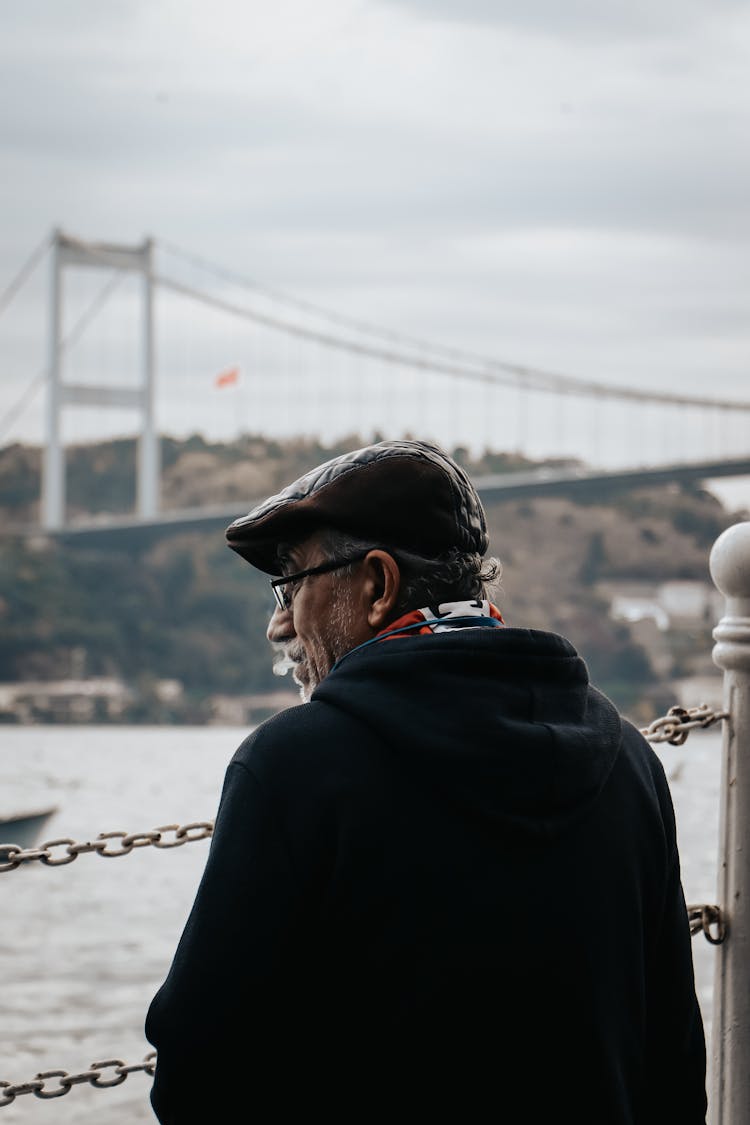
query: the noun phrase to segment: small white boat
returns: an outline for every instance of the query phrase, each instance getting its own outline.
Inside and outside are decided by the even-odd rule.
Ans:
[[[26,849],[34,846],[42,832],[44,826],[57,810],[54,806],[43,810],[18,813],[11,816],[0,817],[0,859],[4,859],[7,854],[7,846],[13,845]]]

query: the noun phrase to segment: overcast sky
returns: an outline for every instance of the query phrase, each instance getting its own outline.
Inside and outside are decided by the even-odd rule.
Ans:
[[[750,5],[730,0],[319,0],[274,0],[274,4],[179,0],[28,0],[0,7],[0,122],[3,162],[0,184],[0,292],[34,246],[55,225],[85,238],[136,242],[149,233],[299,296],[395,329],[554,371],[636,386],[748,399],[750,264]],[[44,361],[46,277],[41,272],[0,318],[0,416]],[[41,436],[43,394],[5,438]],[[165,394],[163,426],[180,429],[178,393]]]

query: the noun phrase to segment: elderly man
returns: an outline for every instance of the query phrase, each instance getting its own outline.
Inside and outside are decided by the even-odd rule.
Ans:
[[[229,546],[270,576],[277,604],[267,634],[293,668],[307,706],[289,709],[260,726],[241,746],[229,766],[206,871],[168,978],[151,1005],[146,1031],[159,1052],[152,1102],[161,1123],[281,1121],[320,1115],[325,1121],[501,1121],[590,1125],[696,1124],[705,1120],[705,1055],[669,793],[662,768],[646,742],[589,683],[585,665],[566,640],[553,634],[506,627],[486,593],[495,566],[483,562],[488,540],[481,502],[463,470],[434,445],[406,441],[380,443],[326,463],[229,526]]]

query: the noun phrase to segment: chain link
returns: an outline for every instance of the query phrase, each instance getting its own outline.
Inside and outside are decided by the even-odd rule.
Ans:
[[[641,734],[650,742],[655,743],[667,742],[673,745],[682,745],[686,740],[691,729],[699,728],[703,729],[730,717],[726,711],[714,711],[705,704],[701,704],[697,707],[687,708],[679,706],[672,706],[666,715],[654,720],[648,727],[641,730]]]
[[[39,848],[25,849],[11,844],[1,847],[6,862],[0,863],[0,873],[37,861],[47,866],[64,866],[74,861],[79,855],[95,853],[105,858],[114,858],[130,854],[135,849],[151,846],[162,849],[170,849],[208,838],[213,834],[214,821],[201,821],[184,825],[172,824],[130,834],[119,830],[99,834],[95,841],[76,842],[70,838],[58,838],[45,842]],[[40,1072],[31,1081],[15,1084],[0,1080],[0,1108],[12,1104],[18,1096],[32,1093],[40,1099],[53,1099],[69,1093],[73,1086],[87,1083],[96,1088],[108,1088],[120,1085],[130,1074],[142,1071],[151,1076],[155,1074],[156,1051],[146,1054],[142,1063],[128,1065],[118,1058],[92,1063],[88,1070],[72,1074],[60,1069]],[[691,729],[708,727],[730,716],[725,712],[715,712],[702,703],[698,708],[671,707],[667,715],[656,720],[641,732],[648,741],[659,743],[664,741],[678,746],[684,743]],[[718,905],[692,904],[687,907],[691,936],[701,932],[711,944],[720,945],[726,938],[726,922]],[[57,1087],[47,1088],[46,1083],[53,1078],[59,1079]],[[120,840],[119,846],[113,847],[107,843],[111,840]],[[106,1077],[107,1070],[113,1071],[113,1076]]]
[[[688,916],[691,936],[702,932],[709,944],[718,945],[725,941],[727,934],[727,925],[726,920],[719,906],[704,904],[692,904],[687,906]]]
[[[128,855],[135,849],[151,846],[163,849],[175,848],[210,837],[213,833],[214,821],[201,821],[182,825],[172,824],[155,828],[145,832],[127,833],[120,830],[100,833],[95,841],[76,842],[70,838],[59,838],[48,841],[36,848],[24,849],[14,844],[0,844],[0,854],[4,861],[0,863],[0,873],[17,869],[21,866],[36,861],[51,867],[67,865],[83,854],[95,853],[105,858],[113,858]],[[114,840],[118,841],[117,845],[109,844]]]
[[[155,1072],[156,1051],[147,1054],[141,1063],[129,1065],[118,1059],[110,1059],[93,1063],[87,1070],[72,1074],[62,1070],[51,1070],[39,1073],[29,1082],[14,1084],[0,1080],[0,1107],[12,1104],[15,1099],[24,1094],[32,1093],[37,1097],[45,1100],[60,1097],[70,1092],[73,1086],[87,1083],[96,1088],[109,1088],[122,1084],[130,1074],[141,1071],[152,1077]],[[58,1086],[46,1087],[47,1080],[58,1078]],[[107,1071],[111,1071],[113,1076],[107,1076]]]
[[[87,1070],[73,1074],[60,1070],[40,1071],[31,1081],[15,1084],[0,1080],[0,1108],[13,1103],[16,1098],[24,1094],[32,1093],[40,1099],[52,1099],[68,1094],[74,1085],[88,1084],[101,1089],[120,1085],[130,1074],[142,1071],[152,1077],[155,1072],[156,1051],[151,1051],[140,1064],[127,1064],[119,1059],[110,1059],[93,1063]],[[722,911],[717,905],[703,904],[688,904],[687,909],[690,932],[693,936],[702,932],[709,943],[719,945],[726,939],[727,927]],[[170,826],[170,830],[182,833],[181,842],[206,838],[210,832],[200,835],[191,836],[189,831],[207,827],[209,822],[181,827]],[[157,845],[162,841],[149,838],[167,828],[135,836],[143,843],[137,844],[123,833],[110,833],[109,837],[117,836],[131,841],[131,846]],[[46,1088],[46,1082],[53,1078],[59,1079],[57,1087]],[[160,845],[166,847],[179,846],[173,842],[166,842]],[[110,854],[129,854],[125,851],[119,850]],[[113,1071],[113,1076],[106,1077],[107,1070]]]
[[[38,848],[24,849],[11,843],[0,845],[0,873],[13,870],[36,860],[47,866],[63,866],[73,862],[80,855],[93,852],[105,858],[115,858],[130,854],[135,849],[151,846],[160,849],[170,849],[210,837],[213,832],[213,821],[201,821],[183,825],[173,824],[162,826],[143,832],[129,833],[119,830],[101,833],[94,841],[76,842],[70,838],[59,838],[45,842]],[[684,744],[691,729],[708,727],[730,716],[725,711],[716,712],[703,704],[689,709],[674,705],[666,715],[653,721],[649,727],[640,730],[644,737],[652,743]],[[119,845],[109,845],[110,840],[119,840]]]

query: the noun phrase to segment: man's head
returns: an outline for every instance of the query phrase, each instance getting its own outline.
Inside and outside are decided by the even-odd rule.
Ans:
[[[325,463],[233,523],[227,530],[228,544],[254,566],[287,581],[274,583],[278,604],[268,627],[268,639],[284,650],[306,699],[343,654],[374,636],[409,609],[482,596],[485,582],[494,578],[494,566],[483,572],[482,559],[488,544],[483,507],[465,472],[438,447],[422,442],[382,442]]]
[[[372,637],[393,619],[400,583],[398,564],[390,553],[378,548],[367,551],[363,557],[361,550],[341,552],[337,547],[335,534],[322,532],[286,549],[282,573],[292,578],[279,588],[284,607],[277,605],[269,623],[267,634],[273,645],[281,645],[285,658],[293,664],[294,677],[301,689],[303,699],[307,699],[337,661],[354,647]],[[334,570],[327,567],[338,562],[342,564]]]

